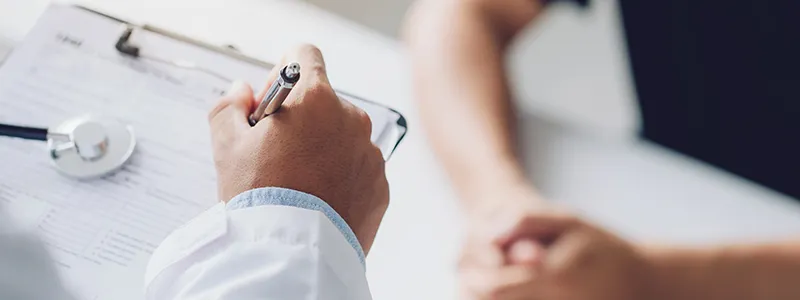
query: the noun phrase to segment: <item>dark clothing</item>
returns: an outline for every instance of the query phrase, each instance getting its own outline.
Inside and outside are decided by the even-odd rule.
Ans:
[[[643,120],[643,136],[648,139],[794,197],[800,198],[800,94],[800,0],[681,0],[659,1],[620,0],[621,8],[635,82]]]

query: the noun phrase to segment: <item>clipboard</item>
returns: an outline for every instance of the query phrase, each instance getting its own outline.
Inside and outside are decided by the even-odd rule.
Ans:
[[[120,37],[113,46],[118,52],[135,58],[144,57],[141,52],[142,48],[137,45],[131,40],[137,32],[150,32],[199,48],[207,50],[269,70],[276,66],[273,64],[241,53],[232,45],[220,46],[215,45],[179,34],[162,28],[146,24],[138,25],[87,7],[79,5],[64,5],[97,15],[117,22],[125,29],[120,32]],[[386,127],[384,132],[373,138],[375,144],[381,149],[385,160],[389,160],[406,135],[408,128],[406,119],[399,111],[387,106],[341,90],[335,89],[336,93],[343,99],[363,108],[364,104],[382,108],[397,116],[390,128]],[[203,67],[201,63],[189,63],[199,72],[204,72],[219,77],[213,70]],[[185,67],[180,65],[173,62],[167,61],[151,55],[149,59],[177,67]],[[235,79],[222,77],[221,79],[231,82]],[[4,62],[0,59],[0,66]]]
[[[276,65],[241,53],[233,45],[218,46],[195,39],[161,28],[147,24],[141,25],[136,25],[98,11],[79,5],[74,6],[80,9],[112,19],[119,22],[126,27],[115,45],[117,51],[133,56],[141,55],[139,47],[131,43],[130,40],[135,31],[147,31],[159,34],[170,38],[179,41],[222,54],[258,66],[268,69],[272,69]],[[394,123],[395,128],[389,128],[386,137],[380,137],[376,144],[384,153],[384,158],[387,162],[407,133],[407,122],[404,116],[398,111],[390,107],[363,98],[350,93],[335,89],[336,93],[342,98],[354,103],[358,106],[359,103],[367,103],[378,106],[390,111],[397,115],[397,119]],[[202,66],[199,66],[199,71],[203,71]]]
[[[148,25],[139,26],[81,6],[52,5],[43,15],[28,35],[0,64],[0,122],[35,125],[47,127],[79,114],[96,111],[133,126],[139,138],[136,152],[129,163],[113,174],[96,180],[83,182],[64,177],[53,170],[43,143],[13,139],[0,139],[0,203],[8,212],[14,223],[38,233],[49,249],[59,273],[67,286],[80,299],[141,300],[141,280],[151,253],[171,231],[216,203],[216,182],[206,118],[207,112],[229,83],[207,73],[219,72],[228,78],[244,74],[251,85],[262,85],[273,65],[224,46],[216,46]],[[337,90],[339,96],[364,109],[372,117],[379,114],[392,122],[376,133],[374,124],[372,138],[388,160],[407,132],[406,119],[398,112],[386,106]],[[141,55],[172,60],[185,55],[206,71],[186,70],[131,57],[129,53],[121,53],[117,47],[138,46]]]

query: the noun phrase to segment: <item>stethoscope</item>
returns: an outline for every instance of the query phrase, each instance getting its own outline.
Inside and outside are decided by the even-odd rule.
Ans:
[[[136,137],[131,126],[125,125],[108,118],[93,116],[83,116],[68,120],[52,128],[41,128],[20,126],[0,123],[0,136],[4,136],[41,141],[46,141],[52,163],[58,171],[67,176],[80,179],[89,179],[104,176],[117,170],[127,163],[134,152],[136,144]]]
[[[110,118],[97,116],[81,116],[66,121],[50,129],[4,124],[0,123],[0,136],[12,137],[47,142],[50,158],[56,169],[61,173],[67,176],[79,179],[88,179],[100,177],[110,174],[121,168],[130,161],[136,147],[136,137],[132,127],[116,121]],[[130,42],[134,27],[128,26],[122,33],[115,46],[120,53],[131,57],[143,59],[184,69],[205,73],[225,81],[232,81],[223,75],[196,65],[190,62],[169,60],[141,53],[140,48]]]

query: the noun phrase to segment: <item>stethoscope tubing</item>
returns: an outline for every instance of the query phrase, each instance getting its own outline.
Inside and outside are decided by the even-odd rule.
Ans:
[[[48,129],[44,128],[40,128],[20,126],[0,123],[0,136],[3,136],[19,138],[31,140],[44,141],[48,141]]]

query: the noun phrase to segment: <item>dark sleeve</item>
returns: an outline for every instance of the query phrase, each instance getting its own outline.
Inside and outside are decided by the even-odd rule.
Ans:
[[[546,3],[561,2],[570,2],[575,3],[582,7],[587,7],[589,4],[589,0],[545,0]]]

